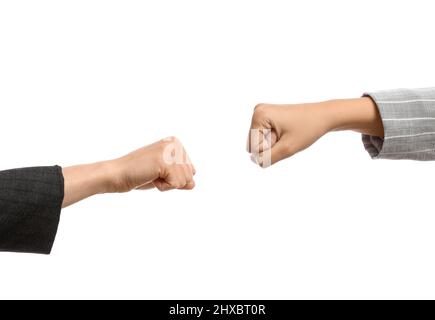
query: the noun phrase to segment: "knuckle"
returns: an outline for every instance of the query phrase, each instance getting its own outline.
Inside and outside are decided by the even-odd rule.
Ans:
[[[181,188],[182,186],[183,188],[183,185],[181,181],[173,181],[175,182],[171,183],[172,187],[176,188],[177,189]]]
[[[177,137],[173,136],[170,136],[161,140],[161,144],[160,144],[163,148],[167,146],[181,145],[181,144]]]
[[[170,136],[165,139],[166,140],[170,142],[176,141],[177,140],[176,136]]]
[[[161,150],[162,151],[163,151],[169,146],[170,146],[171,143],[170,140],[166,139],[163,139],[163,141],[162,139],[158,145]]]
[[[254,118],[259,118],[264,117],[267,113],[268,109],[268,105],[263,103],[259,103],[261,104],[257,104],[254,109]]]
[[[254,107],[254,111],[258,111],[265,108],[266,106],[266,104],[264,103],[259,103]]]
[[[171,141],[175,144],[180,146],[182,145],[180,141],[176,136],[172,136],[171,138],[173,139]]]

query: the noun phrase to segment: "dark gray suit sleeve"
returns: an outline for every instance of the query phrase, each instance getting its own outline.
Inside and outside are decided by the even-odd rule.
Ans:
[[[0,251],[24,252],[49,254],[51,250],[57,231],[64,194],[64,184],[62,170],[60,166],[52,166],[50,167],[40,167],[16,169],[0,171]]]

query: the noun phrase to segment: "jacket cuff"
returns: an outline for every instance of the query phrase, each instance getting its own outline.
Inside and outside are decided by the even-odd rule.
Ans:
[[[366,135],[362,135],[363,145],[373,159],[401,159],[424,160],[435,160],[435,88],[426,88],[424,89],[400,89],[365,93],[364,96],[369,97],[375,102],[379,111],[382,121],[384,129],[384,138]]]
[[[56,236],[64,194],[64,180],[61,167],[57,166],[40,167],[16,169],[4,171],[0,171],[0,251],[21,252],[50,254]]]

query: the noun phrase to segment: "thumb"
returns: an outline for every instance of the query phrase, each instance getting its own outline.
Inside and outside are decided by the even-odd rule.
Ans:
[[[163,179],[159,178],[151,182],[146,183],[137,187],[136,186],[136,190],[147,190],[151,189],[156,188],[160,191],[167,191],[173,189],[173,186]]]
[[[154,188],[156,186],[152,183],[154,182],[148,182],[146,183],[141,185],[135,188],[137,190],[146,190]]]
[[[160,191],[166,191],[174,189],[174,186],[173,186],[164,179],[160,178],[154,181],[153,182],[154,186]]]

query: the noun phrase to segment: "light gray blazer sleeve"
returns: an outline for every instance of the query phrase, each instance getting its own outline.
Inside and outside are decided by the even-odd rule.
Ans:
[[[377,137],[366,135],[362,137],[364,145],[372,158],[377,159],[401,159],[424,160],[435,160],[435,88],[426,88],[422,89],[401,89],[382,91],[363,94],[372,99],[376,104],[379,110],[382,120],[384,128],[384,138]]]

